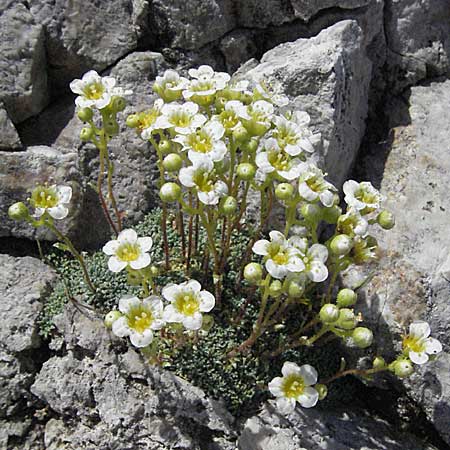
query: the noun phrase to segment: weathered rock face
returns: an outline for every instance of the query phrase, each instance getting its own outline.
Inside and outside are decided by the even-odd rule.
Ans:
[[[48,96],[47,87],[46,60],[44,44],[44,31],[41,25],[33,17],[24,4],[10,0],[4,0],[0,6],[0,28],[2,32],[2,37],[0,51],[0,99],[3,103],[12,121],[16,123],[38,113],[46,105]]]
[[[406,330],[412,320],[422,319],[431,323],[432,335],[444,343],[444,351],[436,362],[420,367],[416,365],[417,373],[405,382],[410,394],[424,409],[427,415],[446,441],[450,443],[448,420],[450,409],[450,355],[448,351],[450,327],[448,321],[449,313],[450,279],[449,262],[450,236],[448,232],[448,213],[450,205],[447,189],[450,170],[448,152],[450,145],[447,109],[450,99],[450,81],[432,83],[428,86],[412,87],[407,110],[403,101],[392,112],[393,120],[405,115],[409,124],[394,129],[392,145],[383,154],[378,147],[362,161],[363,167],[360,175],[380,184],[382,193],[387,197],[386,207],[395,212],[397,224],[392,231],[376,233],[380,243],[387,253],[380,265],[381,269],[365,290],[364,317],[377,333],[379,340],[376,345],[379,351],[399,350],[401,339],[400,334]],[[398,344],[393,348],[386,345],[392,341]],[[404,110],[399,114],[399,107]]]
[[[0,150],[19,150],[23,147],[16,129],[13,124],[9,117],[7,112],[4,108],[0,106]]]
[[[30,0],[30,10],[36,21],[44,26],[46,34],[46,47],[49,65],[49,76],[54,88],[66,90],[69,82],[89,69],[103,70],[137,47],[138,41],[145,29],[145,20],[147,12],[147,2],[140,0],[129,2],[116,1],[98,2],[83,2],[64,0]]]
[[[295,412],[286,418],[277,413],[276,409],[270,404],[264,406],[262,412],[246,421],[243,431],[239,439],[239,450],[323,450],[327,449],[340,450],[358,450],[362,449],[379,450],[402,450],[406,449],[423,450],[435,450],[435,447],[419,442],[417,438],[405,433],[399,433],[388,423],[361,410],[349,411],[340,411],[313,409],[303,409],[297,408]]]
[[[246,70],[245,66],[240,69],[239,76],[258,82],[264,81],[277,92],[286,94],[291,101],[290,108],[308,111],[312,119],[312,125],[315,130],[321,132],[323,140],[323,149],[319,155],[320,161],[329,174],[330,179],[339,184],[344,181],[358,151],[365,128],[364,122],[367,112],[367,102],[371,71],[371,64],[366,55],[362,40],[362,31],[354,21],[343,21],[323,31],[316,37],[309,39],[300,39],[292,43],[283,44],[266,53],[259,64]]]

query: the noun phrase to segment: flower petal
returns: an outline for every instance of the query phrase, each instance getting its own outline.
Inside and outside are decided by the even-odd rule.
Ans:
[[[285,244],[286,240],[284,234],[276,230],[274,230],[269,233],[269,234],[271,241],[278,244],[283,245]]]
[[[137,242],[142,252],[148,252],[152,247],[153,243],[153,239],[150,237],[141,237],[137,239]]]
[[[309,265],[309,267],[307,273],[309,278],[314,282],[318,283],[323,281],[327,279],[328,275],[328,270],[326,266],[321,262],[316,260],[317,261],[312,261]]]
[[[138,308],[141,304],[141,300],[135,296],[127,295],[122,297],[119,301],[119,311],[123,313],[124,314],[129,314],[129,312],[134,308]]]
[[[176,296],[180,291],[180,287],[176,284],[171,283],[167,285],[162,289],[162,294],[165,299],[171,302],[175,301]]]
[[[418,352],[410,351],[408,356],[413,363],[420,365],[425,364],[427,361],[428,363],[429,358],[428,354],[424,351],[422,352]]]
[[[129,335],[131,331],[131,330],[128,325],[128,322],[126,317],[122,316],[113,322],[112,327],[112,333],[119,337],[125,337]]]
[[[318,374],[315,368],[309,364],[305,364],[300,367],[300,368],[299,372],[303,379],[306,386],[310,386],[313,385],[317,383]]]
[[[182,322],[185,328],[191,330],[197,330],[201,328],[202,324],[202,314],[198,312],[191,316],[184,316]]]
[[[277,264],[271,259],[270,259],[266,261],[265,265],[266,269],[272,277],[276,278],[277,279],[282,279],[286,276],[288,271],[286,266],[282,266]]]
[[[271,394],[277,397],[282,397],[284,394],[282,390],[283,378],[279,377],[275,377],[272,381],[269,382],[268,387]]]
[[[60,203],[69,203],[71,199],[72,195],[72,188],[69,186],[57,186],[56,190]]]
[[[111,240],[104,245],[102,250],[105,254],[110,256],[115,254],[120,244],[119,243],[117,240]]]
[[[133,244],[137,242],[138,236],[137,238],[137,233],[132,229],[125,229],[118,234],[117,240],[120,244],[125,243],[129,243]]]
[[[328,251],[327,247],[321,244],[313,244],[308,251],[307,254],[315,260],[317,260],[324,263],[327,260],[328,256]]]
[[[312,387],[309,386],[304,388],[303,392],[297,399],[301,406],[305,408],[310,408],[316,405],[318,401],[319,397],[318,391]]]
[[[212,310],[214,308],[215,304],[215,299],[214,295],[209,292],[205,290],[204,290],[200,292],[200,299],[201,297],[200,305],[200,311],[204,312],[208,312]]]
[[[69,211],[68,210],[64,205],[60,204],[56,206],[48,209],[48,212],[52,218],[59,220],[63,219],[67,216]]]
[[[297,375],[301,375],[300,367],[296,364],[291,362],[286,361],[283,365],[282,369],[281,370],[283,376],[286,377],[293,374]]]
[[[268,250],[270,243],[268,240],[259,240],[253,244],[252,250],[255,254],[264,256],[268,254]]]
[[[442,350],[442,344],[437,339],[430,337],[426,339],[425,344],[425,349],[427,353],[432,355],[440,353]]]
[[[419,338],[427,338],[429,337],[431,333],[431,329],[428,323],[424,321],[416,321],[412,323],[411,322],[409,332],[410,330],[410,335]]]
[[[140,333],[138,333],[134,331],[131,332],[130,336],[130,340],[132,344],[136,347],[141,348],[148,346],[152,341],[153,339],[153,334],[152,330],[149,328]]]
[[[108,267],[111,271],[116,273],[121,271],[122,270],[127,266],[127,262],[119,260],[115,255],[114,255],[109,258],[108,263]]]
[[[147,253],[143,253],[139,255],[139,257],[135,260],[129,262],[131,268],[137,270],[147,267],[151,262],[151,258],[149,254]]]
[[[181,323],[184,318],[184,316],[177,311],[175,309],[173,305],[168,305],[164,310],[163,314],[163,318],[166,322],[175,323]]]

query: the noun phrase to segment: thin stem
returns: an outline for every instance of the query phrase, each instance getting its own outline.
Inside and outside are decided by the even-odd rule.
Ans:
[[[194,217],[191,213],[189,217],[188,232],[188,246],[187,250],[186,267],[186,272],[188,273],[190,268],[190,264],[192,252],[193,240],[193,223]],[[192,208],[193,201],[192,194],[193,193],[189,192],[189,207]]]
[[[107,149],[105,153],[108,168],[107,169],[107,174],[108,196],[116,216],[117,220],[117,228],[119,232],[122,231],[122,220],[120,211],[119,211],[113,190],[112,179],[114,171],[114,163],[110,160]]]
[[[365,376],[370,375],[384,371],[388,371],[389,370],[388,366],[385,367],[369,369],[350,369],[339,372],[332,376],[324,380],[320,380],[319,384],[328,384],[333,381],[342,377],[349,376],[347,375],[352,375]]]
[[[99,199],[101,205],[105,216],[108,222],[116,236],[118,235],[118,231],[112,219],[107,206],[102,192],[103,176],[105,168],[104,159],[105,158],[104,153],[105,150],[101,147],[98,147],[99,151],[99,172],[97,182],[97,192]]]
[[[185,264],[187,258],[186,251],[186,241],[185,237],[184,226],[183,213],[181,205],[179,205],[178,218],[179,228],[179,232],[181,239],[181,246],[182,260]]]
[[[162,212],[161,223],[163,238],[163,242],[165,261],[165,267],[166,271],[170,270],[170,262],[169,247],[167,235],[167,208],[165,203],[163,203],[162,208]]]

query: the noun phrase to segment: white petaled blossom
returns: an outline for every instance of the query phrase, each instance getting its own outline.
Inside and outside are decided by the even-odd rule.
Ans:
[[[215,305],[215,298],[210,292],[201,289],[200,283],[195,280],[189,280],[180,284],[170,284],[164,287],[162,291],[163,297],[171,303],[165,308],[163,317],[167,322],[182,323],[185,328],[189,330],[197,330],[201,328],[203,320],[203,313],[211,312]]]
[[[430,337],[431,331],[429,324],[424,321],[416,321],[410,324],[409,333],[403,340],[403,350],[414,364],[425,364],[429,359],[429,355],[436,355],[442,351],[442,345],[437,339]]]
[[[78,96],[75,101],[76,105],[81,108],[86,107],[94,107],[100,109],[102,109],[108,106],[113,96],[120,96],[129,95],[133,92],[130,90],[125,90],[116,86],[116,80],[112,77],[101,77],[96,71],[92,70],[84,74],[82,78],[73,80],[70,84],[70,89]]]
[[[113,322],[112,327],[112,332],[119,337],[125,337],[129,336],[132,344],[137,347],[146,347],[153,341],[153,331],[161,329],[164,325],[163,317],[163,301],[158,297],[153,295],[142,300],[133,296],[125,296],[119,300],[119,310],[123,315]]]
[[[344,183],[343,188],[345,195],[344,201],[350,206],[360,211],[362,215],[370,213],[379,209],[380,205],[384,198],[378,190],[374,188],[370,182],[363,182],[359,183],[353,180],[349,180]]]
[[[350,236],[354,235],[365,236],[367,232],[368,228],[368,223],[366,219],[362,216],[358,210],[353,207],[350,207],[345,214],[341,215],[338,219],[337,226],[338,231],[342,233]]]
[[[161,114],[157,119],[155,123],[155,128],[160,129],[168,129],[173,128],[177,134],[188,134],[194,131],[205,123],[207,119],[204,115],[198,113],[199,107],[196,103],[191,102],[187,102],[182,104],[165,104],[161,109]]]
[[[286,240],[285,236],[280,231],[272,231],[269,233],[270,241],[264,239],[255,242],[252,249],[254,253],[259,255],[264,256],[265,265],[266,269],[273,278],[282,279],[290,273],[302,272],[305,268],[305,266],[302,260],[302,255],[298,248],[291,245],[290,240]]]
[[[286,95],[273,92],[271,92],[265,84],[260,83],[255,86],[256,97],[261,98],[270,102],[279,107],[283,107],[289,104],[289,99]]]
[[[206,156],[201,159],[200,157],[196,160],[194,165],[187,167],[181,169],[178,176],[182,185],[189,188],[195,188],[199,199],[203,204],[210,205],[214,205],[218,204],[220,198],[228,194],[228,186],[223,181],[218,180],[213,170],[214,166],[213,162]]]
[[[266,131],[270,129],[271,125],[272,116],[274,112],[274,108],[272,104],[264,100],[259,100],[247,106],[247,112],[251,119],[243,119],[243,123],[245,127],[246,127],[250,134],[259,136],[263,135]]]
[[[215,162],[223,160],[228,151],[225,143],[221,140],[225,131],[223,126],[218,121],[210,121],[195,132],[185,135],[178,135],[173,141],[180,143],[184,149],[188,149],[188,158],[194,163],[201,160],[206,156],[212,161]]]
[[[162,114],[161,110],[165,102],[161,99],[157,99],[151,109],[144,111],[138,114],[139,121],[137,129],[141,133],[141,137],[147,140],[152,137],[152,132],[157,129],[156,124],[158,117]]]
[[[315,151],[312,140],[314,136],[308,127],[310,119],[309,115],[305,112],[296,111],[290,120],[282,116],[274,116],[273,121],[276,127],[272,132],[272,136],[277,139],[278,143],[286,152],[292,156],[296,156],[301,154],[304,152],[312,153]]]
[[[318,374],[313,366],[306,364],[299,367],[297,364],[290,362],[284,362],[281,372],[283,376],[274,378],[268,385],[270,391],[276,398],[277,409],[283,414],[289,414],[294,411],[297,402],[303,407],[310,408],[316,405],[319,399],[319,392],[313,387],[317,382]]]
[[[112,240],[106,243],[103,248],[103,252],[110,257],[108,261],[108,268],[113,272],[119,272],[128,266],[132,269],[137,270],[147,267],[151,263],[151,258],[148,253],[153,245],[153,241],[151,237],[138,237],[136,232],[131,229],[127,229],[120,232],[116,240]]]
[[[310,163],[300,176],[299,181],[299,193],[303,198],[309,202],[315,202],[319,200],[326,207],[331,207],[334,202],[334,193],[338,191],[335,186],[324,179],[325,174],[316,166],[311,164]]]
[[[328,269],[325,263],[328,257],[328,251],[327,247],[321,244],[314,244],[308,248],[308,242],[306,238],[302,238],[298,236],[294,236],[289,239],[290,244],[296,248],[301,252],[304,266],[304,272],[310,280],[317,283],[326,280],[328,276]]]
[[[153,90],[165,101],[170,102],[179,99],[182,95],[182,91],[189,86],[189,79],[182,77],[174,70],[170,69],[164,72],[163,76],[157,76],[155,82],[153,86]]]
[[[188,73],[193,79],[185,90],[183,90],[183,97],[186,99],[191,99],[194,101],[203,97],[210,97],[219,91],[225,88],[230,78],[229,74],[222,72],[215,72],[209,65],[202,65],[197,69],[190,69]]]
[[[257,154],[255,160],[259,172],[262,172],[266,177],[268,174],[272,174],[283,180],[291,181],[298,178],[304,169],[304,164],[299,158],[293,157],[281,149],[278,144],[277,140],[273,138],[269,138],[262,143],[262,147]]]
[[[40,218],[44,213],[48,213],[53,218],[58,220],[66,218],[69,211],[66,205],[68,205],[72,196],[72,188],[69,186],[59,186],[55,185],[51,186],[46,185],[36,187],[33,191],[30,199],[30,203],[35,209],[35,217]]]
[[[242,119],[250,120],[250,116],[247,112],[247,107],[241,102],[237,100],[232,100],[225,103],[224,109],[217,118],[227,131],[231,132],[232,131],[242,124]]]

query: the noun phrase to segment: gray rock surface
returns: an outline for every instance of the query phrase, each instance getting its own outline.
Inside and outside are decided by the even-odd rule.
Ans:
[[[341,411],[325,410],[317,408],[307,409],[297,408],[295,412],[287,417],[281,416],[276,410],[271,401],[258,415],[247,420],[239,440],[239,450],[246,450],[388,450],[437,450],[433,446],[420,442],[417,438],[405,433],[400,433],[388,423],[363,411]]]
[[[265,54],[258,65],[252,65],[248,71],[244,65],[239,72],[239,77],[249,78],[255,82],[264,81],[277,92],[286,94],[291,102],[289,106],[293,109],[307,110],[312,119],[312,125],[315,130],[321,132],[323,140],[323,148],[319,156],[322,164],[329,173],[329,178],[339,185],[345,180],[359,149],[365,129],[365,120],[367,113],[368,92],[371,75],[371,65],[362,42],[362,32],[355,21],[343,21],[323,31],[316,37],[309,39],[300,39],[291,43],[282,44]]]
[[[9,117],[7,112],[4,108],[0,106],[0,150],[19,150],[22,148],[22,144],[20,138],[14,125]]]
[[[407,120],[394,129],[391,141],[383,153],[379,147],[373,149],[362,161],[361,177],[370,179],[381,186],[381,191],[387,198],[386,207],[395,213],[397,223],[393,230],[386,232],[378,231],[377,237],[385,252],[378,273],[364,290],[362,311],[364,317],[377,333],[376,350],[393,353],[400,348],[401,336],[412,320],[423,319],[430,323],[433,335],[443,343],[444,351],[436,362],[417,368],[417,373],[405,382],[409,393],[422,408],[446,441],[450,443],[448,420],[450,409],[450,387],[449,318],[450,277],[449,264],[450,238],[448,220],[450,204],[447,188],[450,170],[448,154],[450,146],[447,109],[450,99],[450,81],[445,81],[412,88],[408,102],[400,101],[392,110],[391,116],[395,121],[402,117]],[[349,281],[363,275],[353,270],[348,276]],[[397,344],[392,347],[388,343],[392,341]]]
[[[12,121],[17,123],[39,112],[47,104],[48,98],[47,85],[46,58],[44,44],[44,31],[41,25],[33,17],[23,3],[10,0],[5,0],[0,5],[0,28],[3,32],[0,47],[0,99],[3,103]]]

